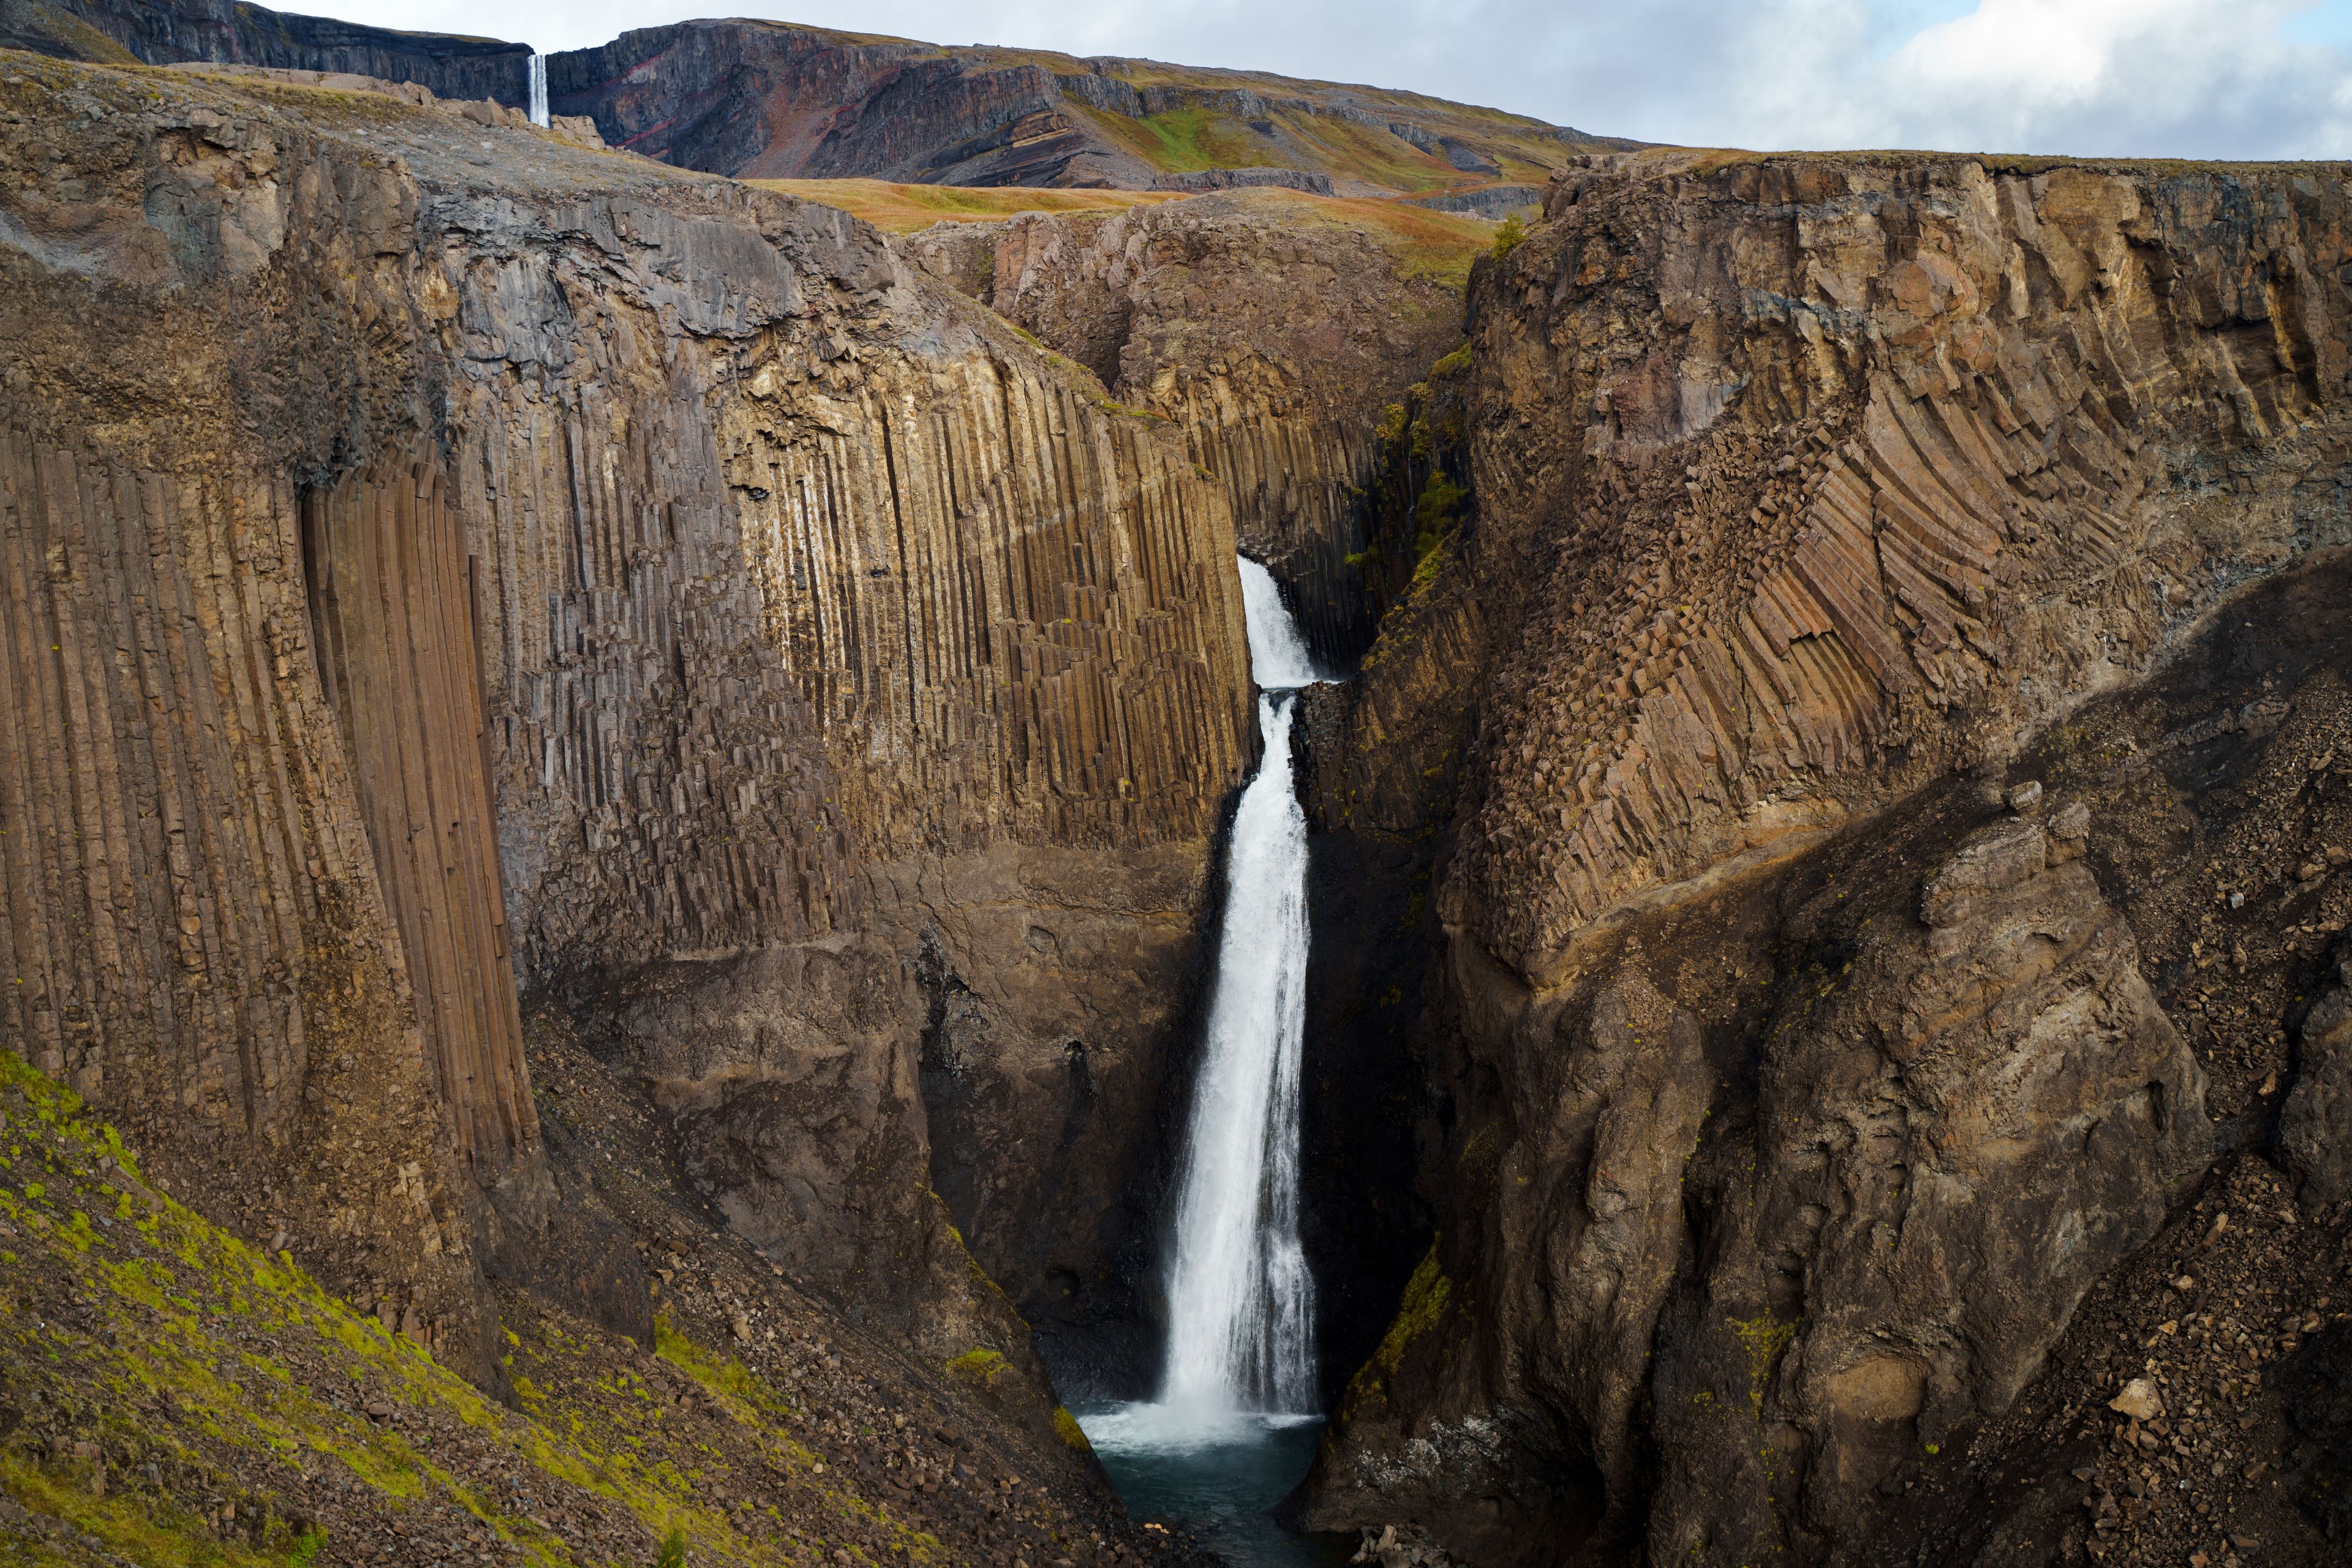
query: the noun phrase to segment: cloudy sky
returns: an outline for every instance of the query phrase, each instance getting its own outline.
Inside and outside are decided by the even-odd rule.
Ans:
[[[1591,131],[1689,144],[1764,147],[1894,147],[2106,155],[2280,158],[2352,157],[2352,0],[278,0],[279,5],[406,28],[493,34],[555,51],[604,41],[623,29],[701,15],[751,15],[952,44],[984,42],[1250,68],[1401,88],[1511,110]]]

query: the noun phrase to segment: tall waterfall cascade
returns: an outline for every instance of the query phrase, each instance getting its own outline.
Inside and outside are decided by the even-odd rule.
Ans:
[[[529,117],[534,125],[544,128],[551,124],[545,55],[534,51],[529,61]]]
[[[1306,904],[1306,816],[1295,793],[1290,739],[1297,690],[1319,678],[1267,570],[1244,557],[1239,563],[1265,756],[1240,801],[1232,829],[1222,935],[1203,1057],[1190,1121],[1169,1281],[1170,1330],[1160,1402],[1201,1411],[1305,1414],[1314,1409],[1312,1281],[1299,1240],[1299,1106],[1309,932]]]

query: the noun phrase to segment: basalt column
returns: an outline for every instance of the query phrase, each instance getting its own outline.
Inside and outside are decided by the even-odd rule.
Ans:
[[[449,1144],[432,1097],[430,1053],[408,1002],[410,964],[386,895],[346,759],[308,651],[294,491],[227,457],[182,468],[106,456],[69,437],[0,433],[0,1044],[93,1100],[138,1142],[146,1170],[177,1197],[259,1239],[276,1238],[331,1281],[368,1284],[385,1321],[475,1375],[494,1376],[464,1198],[445,1181]]]
[[[484,729],[477,603],[479,563],[466,554],[436,466],[409,460],[305,495],[300,516],[318,667],[348,751],[381,884],[399,928],[429,1055],[457,1149],[478,1180],[488,1185],[537,1144],[538,1129],[522,1055],[520,1022],[508,944]]]

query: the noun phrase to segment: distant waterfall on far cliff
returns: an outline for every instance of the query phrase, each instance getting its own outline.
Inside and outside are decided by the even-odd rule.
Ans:
[[[1299,1106],[1307,954],[1306,819],[1294,790],[1290,740],[1297,689],[1317,679],[1310,658],[1266,569],[1244,558],[1240,563],[1253,674],[1263,689],[1258,710],[1265,755],[1238,807],[1229,848],[1226,904],[1204,1056],[1195,1095],[1176,1222],[1176,1251],[1170,1280],[1170,1335],[1161,1398],[1168,1405],[1281,1413],[1310,1411],[1313,1403],[1312,1283],[1298,1237]]]
[[[529,114],[532,124],[544,128],[551,124],[545,55],[535,52],[530,56],[529,66]]]

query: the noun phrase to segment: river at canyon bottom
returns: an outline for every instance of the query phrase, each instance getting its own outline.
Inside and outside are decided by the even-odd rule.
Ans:
[[[1307,1473],[1325,1423],[1319,1415],[1275,1415],[1222,1411],[1192,1415],[1166,1405],[1138,1403],[1082,1407],[1075,1413],[1133,1519],[1187,1532],[1235,1568],[1329,1568],[1348,1562],[1359,1543],[1356,1535],[1292,1533],[1275,1521],[1271,1511]]]

